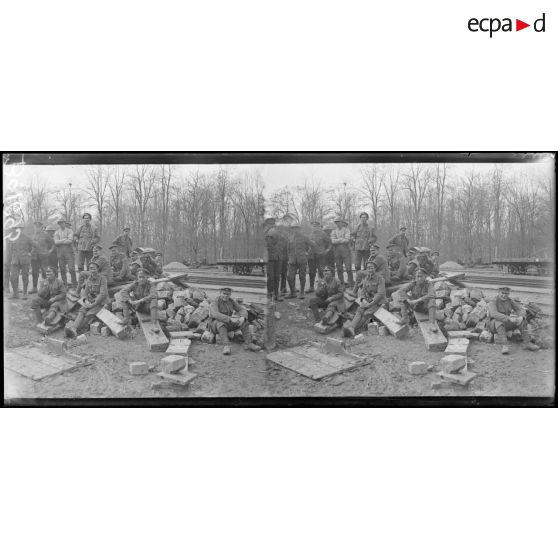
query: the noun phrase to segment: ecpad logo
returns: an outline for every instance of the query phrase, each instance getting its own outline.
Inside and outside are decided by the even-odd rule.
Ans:
[[[468,29],[472,32],[488,32],[491,39],[493,34],[499,31],[506,32],[511,32],[513,31],[511,18],[505,18],[501,19],[497,18],[482,18],[484,19],[471,18],[468,22]],[[533,28],[535,32],[545,32],[545,13],[543,13],[541,18],[535,20],[533,24]],[[519,19],[515,19],[515,31],[520,31],[528,27],[532,25]]]

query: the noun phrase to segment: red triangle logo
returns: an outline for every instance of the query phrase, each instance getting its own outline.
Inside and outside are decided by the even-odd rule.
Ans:
[[[519,31],[526,28],[530,26],[530,24],[524,22],[518,19],[516,19],[516,31]]]

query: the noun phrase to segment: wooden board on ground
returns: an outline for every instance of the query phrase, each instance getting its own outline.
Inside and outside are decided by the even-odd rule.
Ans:
[[[187,356],[191,343],[190,339],[171,338],[168,348],[166,349],[166,353]]]
[[[4,366],[6,369],[34,380],[38,380],[65,372],[73,371],[81,367],[92,364],[93,363],[76,355],[66,354],[47,354],[45,350],[36,346],[27,346],[10,349],[4,352]]]
[[[174,331],[170,332],[170,335],[171,339],[190,339],[195,338],[196,334],[192,331],[187,330],[185,331]]]
[[[465,330],[459,330],[457,331],[448,331],[448,337],[451,339],[457,339],[461,338],[466,339],[478,339],[480,334],[478,333],[474,333],[473,331]]]
[[[319,379],[336,374],[353,370],[367,363],[368,361],[350,353],[345,353],[337,355],[325,354],[317,345],[305,345],[303,346],[293,347],[287,350],[278,351],[268,354],[267,360],[273,363],[313,379]]]
[[[191,382],[198,375],[193,373],[188,372],[183,369],[180,373],[173,374],[162,372],[155,374],[159,377],[172,383],[180,385],[185,386]]]
[[[465,371],[457,373],[441,372],[437,373],[438,376],[445,379],[457,384],[464,386],[468,385],[468,383],[478,375],[475,373],[469,372],[465,370]]]
[[[429,321],[428,315],[420,312],[414,311],[414,315],[428,350],[431,351],[443,351],[447,345],[447,340],[439,328],[439,327],[436,323],[436,332],[431,331],[430,329],[432,325]]]
[[[140,312],[136,312],[136,316],[137,316],[145,338],[150,351],[162,352],[166,350],[169,345],[169,340],[160,328],[160,324],[157,322],[154,324],[151,323],[149,315]],[[156,333],[151,330],[154,325],[159,328],[159,332]]]
[[[104,323],[118,339],[123,339],[129,336],[131,332],[131,327],[129,326],[122,325],[118,317],[114,314],[105,308],[103,308],[97,312],[96,317]]]
[[[399,339],[404,337],[408,334],[409,328],[408,324],[402,325],[397,323],[398,319],[395,315],[392,314],[388,311],[381,307],[375,313],[374,311],[374,316],[384,324],[388,329],[392,335]]]
[[[450,339],[445,349],[445,353],[452,354],[466,355],[469,345],[469,340],[462,338],[457,338],[455,339]]]

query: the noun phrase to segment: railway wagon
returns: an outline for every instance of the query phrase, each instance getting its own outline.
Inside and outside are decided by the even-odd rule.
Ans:
[[[223,266],[228,270],[232,268],[232,273],[240,275],[251,275],[254,269],[260,269],[262,274],[265,274],[265,262],[260,258],[255,258],[251,259],[225,259],[217,260],[217,265]]]
[[[514,274],[527,274],[530,270],[534,270],[538,275],[546,275],[551,274],[554,267],[554,263],[552,260],[543,258],[495,258],[492,263],[498,265],[501,270]]]

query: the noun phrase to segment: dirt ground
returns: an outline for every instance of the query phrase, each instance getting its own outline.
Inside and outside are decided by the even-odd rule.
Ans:
[[[336,375],[316,381],[266,362],[266,352],[254,353],[244,350],[242,344],[234,343],[231,357],[222,355],[220,347],[193,341],[190,350],[190,371],[198,375],[188,387],[154,389],[152,385],[161,381],[155,374],[157,370],[145,376],[133,376],[128,373],[128,362],[143,361],[156,367],[165,354],[148,351],[141,329],[136,329],[133,338],[121,341],[113,337],[106,338],[88,333],[86,345],[76,345],[75,341],[70,341],[70,352],[92,358],[93,364],[74,371],[37,381],[6,372],[4,379],[5,398],[84,398],[232,397],[391,396],[527,396],[550,397],[554,395],[554,350],[546,350],[535,353],[522,350],[519,344],[513,344],[509,355],[500,355],[499,347],[472,341],[469,351],[469,370],[479,375],[466,387],[432,389],[431,383],[439,379],[435,370],[423,376],[409,375],[407,364],[416,360],[437,366],[443,353],[426,351],[419,329],[414,327],[406,340],[369,335],[364,344],[354,346],[352,352],[363,355],[375,355],[372,363],[356,370]],[[323,336],[314,332],[307,298],[303,300],[289,300],[276,304],[281,317],[276,323],[278,350],[309,341],[324,341]],[[4,299],[4,349],[42,340],[42,336],[33,326],[28,301]],[[341,329],[329,335],[341,338]],[[51,335],[62,339],[62,330]]]
[[[365,343],[353,346],[351,351],[358,355],[375,355],[373,363],[351,372],[342,373],[317,381],[268,363],[270,396],[424,396],[523,396],[554,397],[554,350],[543,350],[532,352],[523,350],[519,343],[512,343],[509,355],[501,355],[499,346],[472,341],[468,350],[469,370],[479,375],[466,387],[458,386],[433,390],[430,384],[441,379],[435,374],[441,370],[437,366],[444,353],[440,352],[430,352],[426,349],[421,333],[415,325],[406,339],[399,340],[392,336],[366,335]],[[324,341],[324,336],[313,331],[313,320],[308,306],[308,295],[305,300],[287,300],[276,305],[281,317],[276,323],[278,350],[309,341]],[[435,366],[433,371],[422,376],[408,374],[408,364],[414,361],[422,361]],[[343,337],[340,328],[328,335],[337,338]]]

